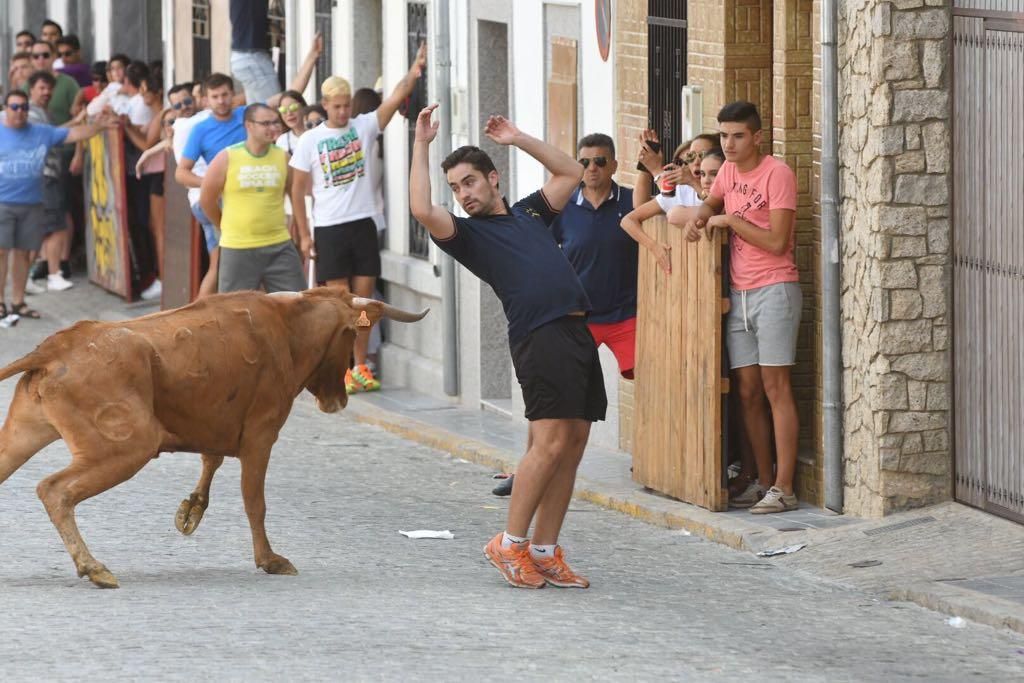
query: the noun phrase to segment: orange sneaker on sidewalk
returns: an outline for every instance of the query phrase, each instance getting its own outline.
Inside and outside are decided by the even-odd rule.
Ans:
[[[555,546],[554,557],[546,558],[531,558],[537,570],[547,583],[557,587],[570,588],[588,588],[590,584],[586,578],[575,573],[564,560],[564,554],[560,546]]]
[[[543,588],[546,582],[545,578],[539,574],[529,553],[528,544],[523,543],[521,548],[513,547],[505,549],[501,546],[503,534],[499,533],[484,547],[484,554],[494,567],[498,569],[507,582],[514,587],[536,589]]]
[[[346,393],[350,395],[358,392],[362,390],[362,385],[357,382],[353,376],[352,370],[348,369],[345,374],[344,381],[345,383]]]
[[[381,384],[379,380],[375,378],[374,374],[367,364],[359,364],[350,371],[353,379],[360,387],[361,391],[377,391],[381,389]]]

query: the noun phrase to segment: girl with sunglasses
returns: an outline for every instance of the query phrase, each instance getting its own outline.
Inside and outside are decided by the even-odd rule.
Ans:
[[[278,137],[276,142],[277,146],[284,150],[290,158],[298,142],[299,137],[305,132],[305,128],[301,112],[306,108],[307,104],[302,94],[294,90],[287,90],[282,95],[277,110],[286,130]]]

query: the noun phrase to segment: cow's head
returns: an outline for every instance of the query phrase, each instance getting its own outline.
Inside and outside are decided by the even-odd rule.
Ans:
[[[347,395],[344,384],[345,374],[350,365],[356,334],[369,334],[369,329],[383,317],[400,322],[417,322],[428,313],[429,309],[416,313],[407,312],[378,301],[353,296],[349,293],[326,287],[306,291],[302,295],[304,312],[303,321],[293,332],[299,336],[294,341],[300,345],[315,345],[320,348],[308,348],[319,359],[304,385],[316,398],[319,409],[330,414],[347,406]]]

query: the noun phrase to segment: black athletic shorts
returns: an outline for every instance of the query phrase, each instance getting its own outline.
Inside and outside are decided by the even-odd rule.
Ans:
[[[354,276],[368,276],[379,277],[381,273],[381,262],[376,225],[371,217],[351,222],[328,226],[317,226],[314,231],[314,242],[316,254],[317,282],[348,278]]]
[[[566,316],[545,324],[531,332],[526,338],[511,349],[516,376],[521,386],[525,405],[525,416],[530,421],[542,419],[584,419],[592,422],[605,420],[607,401],[597,347],[583,316]]]
[[[148,190],[150,195],[159,196],[163,196],[164,194],[165,181],[164,172],[159,172],[155,173],[145,174],[142,177],[143,181],[148,182]]]

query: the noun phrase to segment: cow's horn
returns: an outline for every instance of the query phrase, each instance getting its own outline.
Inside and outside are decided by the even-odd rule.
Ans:
[[[430,310],[429,308],[425,309],[419,313],[415,313],[402,310],[385,303],[361,297],[353,297],[352,302],[353,307],[360,309],[364,309],[368,304],[375,303],[380,303],[384,317],[399,322],[403,322],[407,323],[416,322],[424,318]]]

